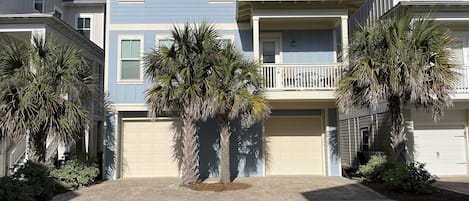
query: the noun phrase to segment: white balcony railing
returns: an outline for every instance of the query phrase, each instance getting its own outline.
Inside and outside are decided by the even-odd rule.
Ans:
[[[264,80],[264,88],[268,90],[334,90],[338,81],[339,81],[341,73],[341,63],[334,63],[330,64],[263,64],[261,67],[260,72]]]
[[[457,93],[464,94],[468,94],[469,92],[469,66],[466,66],[462,67],[453,69],[458,73],[459,73],[459,76],[456,82],[455,88],[455,92]]]

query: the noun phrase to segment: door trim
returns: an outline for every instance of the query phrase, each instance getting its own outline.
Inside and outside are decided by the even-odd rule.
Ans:
[[[262,32],[264,33],[260,33],[259,48],[259,58],[262,62],[263,58],[263,54],[262,56],[263,50],[263,41],[266,40],[273,40],[276,42],[278,42],[276,53],[276,57],[278,56],[278,60],[277,62],[277,57],[275,64],[282,64],[283,62],[283,48],[282,33],[280,32]]]

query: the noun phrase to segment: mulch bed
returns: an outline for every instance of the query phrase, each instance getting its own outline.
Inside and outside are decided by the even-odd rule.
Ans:
[[[241,190],[246,189],[251,187],[251,185],[250,184],[240,183],[231,183],[227,184],[215,183],[199,183],[201,184],[188,185],[184,185],[184,186],[196,191],[211,191],[218,192],[234,190]]]
[[[418,194],[393,190],[388,188],[382,184],[379,184],[367,182],[361,182],[365,185],[377,192],[391,199],[399,201],[469,201],[469,195],[460,194],[458,193],[433,187],[431,193],[427,194]]]

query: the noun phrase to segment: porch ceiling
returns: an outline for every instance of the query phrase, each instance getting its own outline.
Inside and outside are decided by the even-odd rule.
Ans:
[[[252,14],[251,11],[255,9],[285,9],[292,10],[299,9],[297,10],[307,9],[326,10],[324,9],[339,10],[347,10],[350,15],[354,13],[366,0],[237,0],[237,15],[238,21],[246,21],[250,20]]]

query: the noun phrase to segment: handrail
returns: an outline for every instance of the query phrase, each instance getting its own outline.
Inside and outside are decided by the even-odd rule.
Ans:
[[[322,64],[262,64],[259,71],[263,78],[264,82],[263,87],[268,90],[334,90],[341,76],[342,68],[343,63],[326,63]]]
[[[21,137],[9,151],[8,154],[9,159],[8,162],[9,162],[8,167],[11,167],[18,163],[26,152],[26,148],[27,144],[26,135],[25,135]]]
[[[469,66],[461,66],[463,67],[453,68],[453,70],[459,74],[459,78],[456,81],[454,89],[455,93],[465,93],[465,94],[469,93]]]

